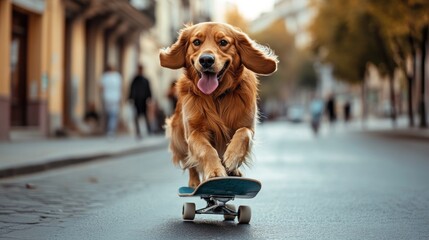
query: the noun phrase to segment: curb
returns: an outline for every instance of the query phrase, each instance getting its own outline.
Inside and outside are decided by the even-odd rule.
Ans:
[[[378,131],[365,131],[364,133],[372,135],[379,137],[385,138],[400,139],[412,140],[419,141],[429,141],[429,135],[427,134],[410,133],[405,131],[384,131],[380,130]]]
[[[2,169],[0,169],[0,179],[2,179],[45,171],[64,167],[79,164],[85,163],[97,160],[107,159],[116,157],[120,157],[130,155],[146,152],[157,150],[168,147],[168,141],[163,142],[151,145],[128,149],[115,152],[111,153],[98,153],[79,156],[74,156],[49,160],[48,161],[34,164],[10,167]]]

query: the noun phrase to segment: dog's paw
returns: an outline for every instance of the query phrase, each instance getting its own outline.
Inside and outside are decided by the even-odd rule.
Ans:
[[[241,177],[243,176],[242,172],[238,169],[236,169],[230,172],[228,172],[229,177],[230,176]]]
[[[238,171],[239,173],[238,169],[241,165],[245,159],[245,157],[241,154],[232,150],[232,151],[229,149],[225,152],[223,160],[223,165],[224,165],[226,170],[229,175],[232,175]]]
[[[188,185],[189,187],[194,188],[194,189],[200,185],[200,180],[198,179],[190,179]]]
[[[228,176],[227,172],[226,172],[225,168],[221,167],[217,167],[207,171],[206,172],[204,175],[205,180],[210,179],[208,178],[220,177],[224,177]]]

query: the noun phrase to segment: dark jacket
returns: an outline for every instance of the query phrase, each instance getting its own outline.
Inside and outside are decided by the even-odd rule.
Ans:
[[[152,97],[150,86],[148,79],[143,76],[139,75],[133,79],[130,89],[129,94],[129,99],[133,101],[136,108],[138,114],[145,113],[146,113],[146,103],[147,99]]]
[[[336,120],[336,106],[335,99],[333,98],[329,98],[326,105],[326,109],[328,116],[330,122],[335,122]]]

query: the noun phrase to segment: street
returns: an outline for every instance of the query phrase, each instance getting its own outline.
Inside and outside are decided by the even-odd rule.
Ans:
[[[262,191],[253,199],[232,201],[236,206],[243,204],[252,207],[252,219],[249,225],[241,225],[236,222],[225,222],[220,215],[196,215],[194,222],[183,222],[181,218],[182,204],[186,202],[195,202],[199,208],[206,203],[198,198],[178,198],[176,189],[187,184],[188,174],[172,165],[169,152],[165,149],[112,159],[108,159],[0,181],[0,239],[7,239],[429,239],[429,142],[381,137],[341,128],[332,129],[324,128],[320,137],[314,137],[308,125],[275,122],[258,125],[254,147],[253,166],[244,169],[245,176],[262,181]]]

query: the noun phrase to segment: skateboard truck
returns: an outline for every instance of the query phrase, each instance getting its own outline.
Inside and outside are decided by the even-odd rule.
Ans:
[[[230,209],[227,207],[232,207],[225,204],[229,201],[235,199],[232,197],[228,198],[224,197],[217,197],[214,196],[210,197],[200,197],[206,201],[207,205],[206,207],[195,211],[195,213],[200,214],[225,214],[232,215],[236,216],[237,214],[235,210],[236,209]]]

